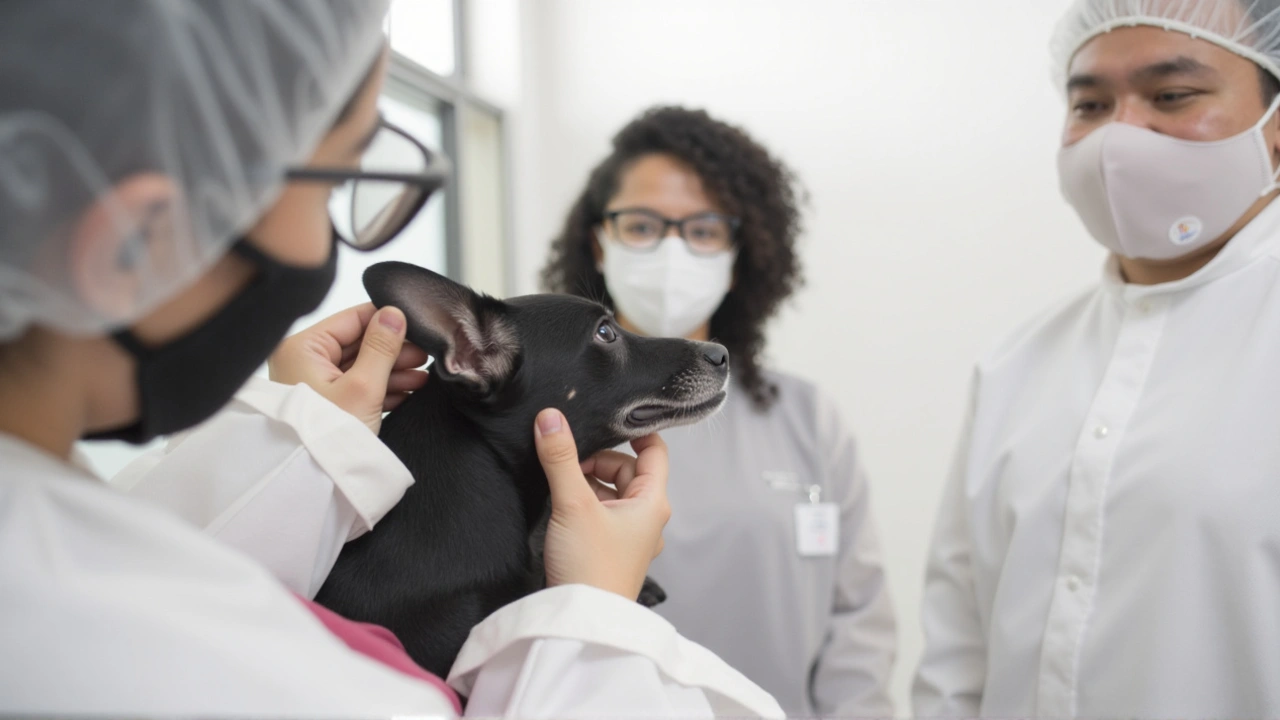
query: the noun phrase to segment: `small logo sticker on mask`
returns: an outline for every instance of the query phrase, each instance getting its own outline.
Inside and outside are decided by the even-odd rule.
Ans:
[[[1201,220],[1193,215],[1177,220],[1169,230],[1169,237],[1172,243],[1179,246],[1190,244],[1200,237],[1203,227]]]

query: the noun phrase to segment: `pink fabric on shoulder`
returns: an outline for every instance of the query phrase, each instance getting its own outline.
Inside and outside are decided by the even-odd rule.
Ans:
[[[307,599],[295,595],[330,631],[354,651],[413,678],[429,683],[446,695],[460,716],[463,711],[458,694],[441,679],[418,666],[408,655],[400,641],[386,628],[376,625],[351,621]]]

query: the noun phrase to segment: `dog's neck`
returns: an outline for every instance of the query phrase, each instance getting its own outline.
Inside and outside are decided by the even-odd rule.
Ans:
[[[485,428],[467,412],[467,400],[454,397],[445,382],[432,380],[386,418],[381,438],[409,469],[416,481],[412,494],[427,493],[426,502],[441,507],[457,507],[480,498],[492,497],[478,489],[483,486],[502,494],[515,492],[527,526],[532,527],[543,514],[549,495],[549,488],[533,447],[533,420],[529,417],[526,430],[508,426],[520,420],[498,421],[493,428]]]

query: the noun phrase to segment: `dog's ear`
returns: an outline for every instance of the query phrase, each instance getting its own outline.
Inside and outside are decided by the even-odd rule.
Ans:
[[[390,305],[403,310],[408,322],[407,339],[427,352],[435,361],[432,366],[433,375],[443,380],[467,384],[484,395],[511,377],[520,350],[518,338],[504,302],[475,292],[432,271],[403,262],[384,262],[370,266],[363,275],[364,285],[375,305],[379,308]]]

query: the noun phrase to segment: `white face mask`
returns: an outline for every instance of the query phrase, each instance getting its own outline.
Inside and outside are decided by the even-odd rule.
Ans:
[[[1095,239],[1117,255],[1133,258],[1166,260],[1184,256],[1221,238],[1259,198],[1276,188],[1276,176],[1262,128],[1280,106],[1280,97],[1253,128],[1232,138],[1213,142],[1186,141],[1116,121],[1100,128],[1073,145],[1060,150],[1058,162],[1061,191]]]
[[[686,337],[708,322],[731,288],[733,266],[737,256],[736,249],[706,256],[694,255],[682,239],[672,236],[663,239],[658,246],[649,250],[637,250],[611,239],[601,231],[598,236],[604,256],[602,269],[608,291],[617,307],[618,312],[644,334],[656,337]]]

